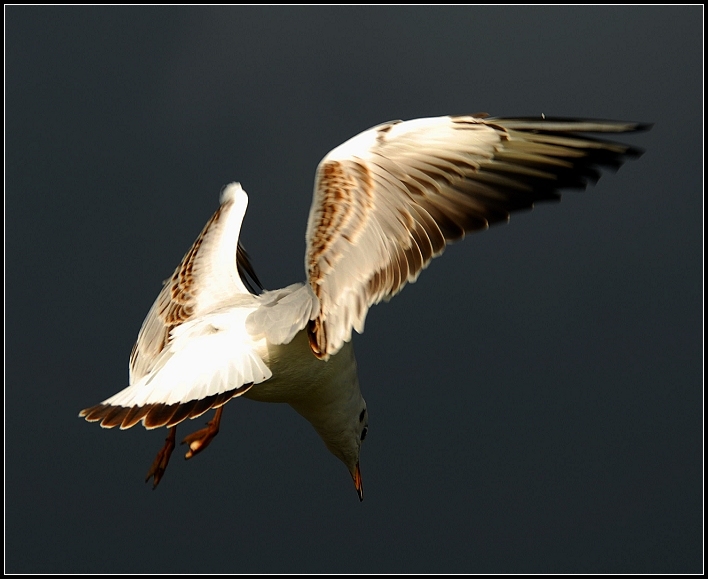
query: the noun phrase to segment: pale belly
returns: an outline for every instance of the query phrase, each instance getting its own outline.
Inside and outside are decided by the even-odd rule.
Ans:
[[[283,345],[266,344],[264,352],[258,352],[274,375],[269,379],[253,386],[243,397],[257,401],[296,404],[314,396],[327,398],[328,391],[340,385],[343,380],[356,381],[356,363],[351,342],[344,344],[343,348],[326,362],[315,357],[310,348],[307,333],[303,329],[289,344]]]

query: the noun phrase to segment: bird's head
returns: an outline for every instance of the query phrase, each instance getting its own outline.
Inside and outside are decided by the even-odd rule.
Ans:
[[[330,452],[344,463],[352,478],[360,500],[363,500],[363,487],[360,466],[360,453],[362,444],[368,433],[368,413],[365,401],[359,392],[358,385],[353,396],[347,396],[343,402],[341,395],[333,404],[313,405],[305,406],[298,404],[292,404],[295,410],[308,420],[316,430]]]
[[[345,464],[354,482],[359,498],[363,501],[363,487],[360,466],[360,453],[362,444],[367,435],[369,418],[366,403],[360,390],[355,359],[351,342],[346,342],[338,353],[326,361],[316,360],[315,364],[322,365],[310,383],[310,388],[297,399],[290,402],[291,406],[313,426],[330,452]],[[305,342],[306,346],[309,350],[309,343]]]
[[[363,501],[363,486],[360,467],[360,453],[362,444],[368,434],[368,412],[363,398],[361,398],[361,406],[356,413],[351,413],[345,422],[346,428],[336,433],[329,432],[325,433],[319,432],[329,450],[345,464],[354,482],[360,501]]]

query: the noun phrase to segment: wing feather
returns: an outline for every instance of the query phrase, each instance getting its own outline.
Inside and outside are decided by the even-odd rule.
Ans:
[[[237,182],[223,188],[219,210],[215,212],[170,279],[166,281],[143,324],[130,358],[130,385],[98,405],[82,410],[80,415],[107,428],[118,426],[122,429],[129,428],[142,421],[146,428],[175,425],[188,418],[194,418],[244,393],[252,386],[269,378],[271,372],[257,353],[256,340],[245,331],[245,318],[258,307],[258,298],[250,293],[248,287],[261,285],[238,239],[247,204],[247,195]]]
[[[183,323],[212,309],[235,294],[249,294],[244,281],[247,275],[260,285],[246,254],[238,240],[248,201],[247,195],[238,183],[232,183],[223,189],[220,206],[210,219],[171,277],[165,281],[163,287],[145,319],[130,357],[130,384],[136,382],[152,370],[156,358],[163,350],[169,341],[171,331]]]
[[[414,282],[433,257],[440,255],[447,244],[494,223],[508,221],[511,212],[532,208],[537,201],[559,199],[560,188],[583,188],[600,177],[599,167],[618,168],[627,158],[641,156],[641,150],[623,144],[586,136],[581,133],[619,133],[647,129],[648,125],[624,122],[569,119],[491,118],[476,116],[430,118],[386,123],[359,134],[330,152],[318,166],[308,225],[305,265],[309,284],[319,303],[319,313],[307,324],[311,347],[316,356],[325,359],[337,352],[351,337],[352,328],[361,333],[369,306],[396,295],[408,282]]]
[[[100,422],[105,429],[117,426],[128,428],[142,421],[146,428],[172,426],[187,418],[194,418],[244,393],[253,385],[268,379],[273,375],[257,352],[256,340],[245,331],[245,319],[257,306],[257,302],[249,300],[250,307],[226,308],[185,323],[172,330],[168,346],[155,358],[153,370],[121,391],[93,407],[84,410],[79,414],[91,422]]]

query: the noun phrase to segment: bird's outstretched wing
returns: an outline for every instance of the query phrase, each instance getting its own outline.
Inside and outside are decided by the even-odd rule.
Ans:
[[[252,340],[247,336],[241,336],[250,301],[256,308],[257,302],[246,286],[248,278],[261,286],[238,240],[248,201],[246,194],[237,182],[223,189],[220,205],[171,277],[165,283],[143,324],[130,358],[130,386],[100,404],[83,410],[80,415],[92,422],[100,422],[102,426],[128,428],[142,420],[145,427],[172,426],[187,418],[194,418],[244,392],[253,384],[270,377],[270,371],[246,343],[239,349],[240,342]],[[235,304],[241,300],[246,309],[219,310],[222,305]],[[222,355],[223,349],[229,349],[230,355]]]
[[[235,294],[248,294],[246,273],[260,286],[246,253],[239,241],[240,230],[249,199],[239,183],[232,183],[222,190],[220,206],[210,219],[171,277],[164,282],[162,290],[145,318],[130,357],[130,382],[134,383],[151,370],[157,357],[164,348],[173,329],[183,323],[213,309],[218,304],[228,300]]]
[[[305,266],[310,286],[319,300],[320,314],[307,327],[314,355],[324,359],[336,353],[351,336],[352,328],[361,333],[369,306],[396,295],[409,282],[414,282],[433,257],[440,255],[448,243],[464,238],[466,233],[485,229],[492,223],[507,221],[512,211],[532,208],[536,201],[560,199],[560,188],[583,188],[600,177],[599,167],[618,168],[627,158],[639,156],[643,151],[623,144],[589,137],[584,133],[620,133],[646,129],[648,125],[614,121],[567,119],[491,118],[482,115],[428,118],[385,123],[360,134],[330,152],[318,166],[307,230]]]

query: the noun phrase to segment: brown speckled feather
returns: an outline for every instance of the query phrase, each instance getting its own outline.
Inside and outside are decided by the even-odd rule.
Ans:
[[[80,415],[107,428],[116,427],[129,428],[142,421],[146,428],[171,427],[188,418],[194,418],[247,391],[253,384],[269,378],[270,372],[253,348],[242,325],[243,319],[259,303],[246,287],[247,281],[260,286],[246,253],[238,243],[241,223],[247,207],[247,196],[238,183],[234,183],[223,189],[219,208],[212,216],[171,277],[164,285],[143,324],[130,358],[130,385],[98,405],[83,410]],[[220,355],[222,350],[230,355]]]
[[[506,222],[512,212],[532,208],[536,202],[560,199],[559,189],[582,188],[599,178],[601,167],[618,168],[627,158],[640,155],[642,151],[623,144],[584,136],[584,132],[617,133],[646,129],[646,125],[608,121],[589,121],[569,119],[494,119],[481,115],[445,117],[382,124],[357,136],[330,152],[319,165],[307,232],[306,269],[310,286],[320,302],[320,315],[307,326],[312,349],[317,357],[326,359],[351,338],[352,328],[361,333],[369,306],[396,295],[408,282],[414,282],[433,257],[441,254],[447,244],[499,222]]]
[[[204,309],[200,304],[200,294],[210,291],[210,285],[199,279],[199,267],[195,268],[202,246],[218,224],[222,213],[230,208],[230,204],[226,203],[218,208],[207,223],[194,243],[170,278],[164,282],[163,287],[144,322],[130,356],[131,383],[141,378],[151,369],[156,358],[169,342],[171,330],[187,321]],[[258,288],[262,288],[247,254],[239,242],[233,260],[233,270],[237,272],[241,287],[234,291],[246,291],[248,287],[253,291],[253,284],[249,283],[249,277]]]
[[[250,389],[253,384],[249,383],[224,393],[213,395],[203,399],[169,405],[163,404],[150,404],[142,406],[124,407],[101,404],[82,410],[79,415],[90,422],[99,422],[102,427],[109,428],[119,426],[123,429],[130,428],[142,420],[145,428],[152,429],[165,426],[172,427],[187,419],[197,418],[209,410],[221,406],[233,398],[242,395]]]

